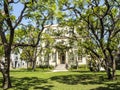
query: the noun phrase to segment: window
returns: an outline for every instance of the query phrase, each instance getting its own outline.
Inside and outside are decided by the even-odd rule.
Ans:
[[[16,62],[18,59],[18,57],[15,57]]]
[[[78,55],[78,62],[80,62],[81,64],[82,60],[82,55]]]
[[[47,62],[49,61],[49,54],[46,54],[44,58],[44,61]]]
[[[74,61],[74,56],[73,52],[70,52],[69,55],[69,59],[70,61]]]
[[[74,30],[72,29],[73,28],[69,29],[68,33],[70,37],[71,36],[74,34]]]
[[[49,29],[46,29],[45,32],[47,34],[49,34]]]
[[[56,53],[52,53],[53,62],[57,61],[56,60]]]

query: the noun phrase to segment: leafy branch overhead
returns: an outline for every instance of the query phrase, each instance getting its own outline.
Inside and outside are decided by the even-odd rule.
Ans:
[[[60,10],[64,13],[65,13],[67,17],[68,18],[64,17],[64,21],[68,23],[66,24],[72,26],[76,27],[77,32],[84,38],[82,41],[81,46],[78,46],[85,48],[88,54],[92,53],[93,54],[97,57],[98,62],[104,62],[106,71],[109,79],[113,79],[115,75],[114,76],[115,70],[115,57],[113,53],[114,51],[118,51],[118,48],[120,40],[118,36],[119,36],[120,29],[119,24],[120,26],[120,4],[119,0],[81,0],[67,0],[63,1],[59,1]],[[71,22],[71,20],[75,21],[76,22]],[[73,23],[74,24],[69,24],[71,23]]]
[[[50,24],[52,23],[51,21],[53,18],[54,11],[52,7],[50,7],[55,5],[55,1],[51,0],[47,1],[47,2],[44,0],[3,0],[1,1],[0,2],[0,38],[0,44],[2,48],[5,59],[4,62],[0,62],[0,64],[2,64],[4,68],[5,69],[1,69],[1,71],[3,75],[4,80],[3,81],[3,88],[6,89],[11,87],[10,74],[9,75],[10,69],[10,61],[11,51],[17,47],[21,46],[22,47],[27,47],[29,46],[34,48],[38,46],[40,43],[41,35],[44,29],[44,27],[46,24]],[[14,11],[16,11],[15,5],[19,5],[22,7],[18,14],[18,15],[19,16],[15,15]],[[25,25],[23,22],[23,20],[25,20],[27,21]]]

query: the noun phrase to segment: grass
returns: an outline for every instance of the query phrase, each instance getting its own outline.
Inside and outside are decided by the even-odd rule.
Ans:
[[[81,71],[77,71],[59,72],[51,72],[45,71],[44,73],[41,69],[40,71],[38,70],[34,72],[23,70],[12,70],[11,73],[11,77],[13,88],[9,89],[10,90],[120,90],[120,71],[117,71],[117,80],[113,81],[108,81],[106,78],[106,73],[104,72],[97,72]],[[0,72],[0,81],[1,82],[2,82],[2,76]],[[0,90],[2,90],[2,88],[0,88]],[[1,85],[1,83],[0,83],[0,87]],[[101,78],[102,76],[102,80]]]

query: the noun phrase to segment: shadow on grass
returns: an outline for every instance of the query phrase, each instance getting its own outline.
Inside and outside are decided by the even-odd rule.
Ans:
[[[90,90],[120,90],[120,82],[118,82],[114,83],[104,84],[107,86],[103,87],[100,87],[92,89]]]
[[[105,87],[101,87],[103,86],[96,88],[90,90],[120,90],[120,75],[116,75],[116,77],[117,79],[113,81],[110,81],[109,83],[108,79],[106,83],[104,83]]]
[[[87,71],[83,70],[85,71],[77,70],[70,70],[70,72],[76,72],[85,73],[89,73],[91,71],[89,71],[85,70]]]
[[[48,72],[52,69],[42,69],[38,68],[33,71],[31,68],[27,69],[23,69],[25,68],[21,69],[23,68],[19,69],[12,69],[11,72]]]
[[[96,80],[99,78],[97,74],[97,76],[95,75],[87,74],[81,75],[71,74],[73,75],[69,75],[57,76],[51,77],[51,80],[57,81],[57,82],[71,85],[82,84],[86,84],[84,85],[89,84],[98,84],[102,83],[98,81],[100,80]],[[95,77],[96,77],[96,78],[95,79]]]
[[[91,73],[104,74],[105,73],[106,75],[106,72],[105,71],[93,72],[95,71],[92,72],[88,70],[70,70],[70,72],[76,72],[90,74],[88,73],[92,74]]]
[[[47,81],[49,80],[49,79],[53,81],[57,81],[56,82],[65,84],[70,85],[79,85],[77,84],[88,85],[86,84],[96,85],[100,84],[104,86],[99,86],[96,88],[90,89],[93,90],[120,90],[120,77],[118,74],[117,79],[116,81],[111,81],[107,80],[105,74],[94,74],[86,73],[84,74],[76,74],[66,75],[62,75],[52,76],[51,78],[47,79],[39,78],[35,77],[31,77],[17,78],[11,77],[11,78],[13,85],[13,90],[53,90],[51,89],[55,86]],[[0,82],[2,82],[2,80],[0,77]]]
[[[95,85],[99,84],[103,85],[104,83],[105,87],[100,87],[93,89],[90,90],[120,90],[120,84],[119,80],[115,81],[109,81],[106,77],[105,79],[105,75],[103,78],[103,75],[101,80],[101,74],[97,74],[97,75],[90,74],[76,75],[72,74],[74,75],[68,75],[56,76],[49,78],[52,80],[57,81],[57,82],[66,84],[71,85],[83,84],[84,85],[90,84]],[[120,76],[116,76],[119,77],[120,79]]]
[[[10,78],[12,79],[13,87],[14,90],[52,90],[50,89],[54,86],[52,85],[46,85],[44,84],[48,83],[47,79],[45,79],[34,77],[29,77],[31,78],[27,77],[23,77],[25,78]],[[42,85],[43,84],[45,85]]]
[[[47,79],[44,79],[35,77],[31,77],[17,78],[11,77],[11,80],[13,81],[11,81],[13,85],[11,86],[13,86],[12,89],[13,90],[52,90],[52,87],[55,87],[53,85],[49,84]],[[0,82],[2,82],[2,78],[0,76]],[[0,90],[2,89],[0,86]]]

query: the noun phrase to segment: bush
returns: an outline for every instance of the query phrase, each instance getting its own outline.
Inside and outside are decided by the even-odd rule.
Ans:
[[[50,65],[40,65],[39,68],[44,69],[49,68],[50,69],[54,69],[54,66]]]
[[[82,64],[84,65],[79,65],[78,68],[80,71],[84,71],[88,70],[88,68],[87,64]]]
[[[75,69],[84,71],[88,70],[88,66],[86,64],[84,65],[79,65],[78,68],[76,64],[75,66],[74,64],[70,66],[71,71],[73,69]]]
[[[72,65],[71,64],[70,69],[77,69],[77,65]]]
[[[100,70],[100,63],[99,63],[95,60],[92,60],[88,61],[88,66],[89,70],[95,72],[99,72]]]
[[[86,68],[88,66],[85,64],[81,65],[79,65],[78,68]]]

